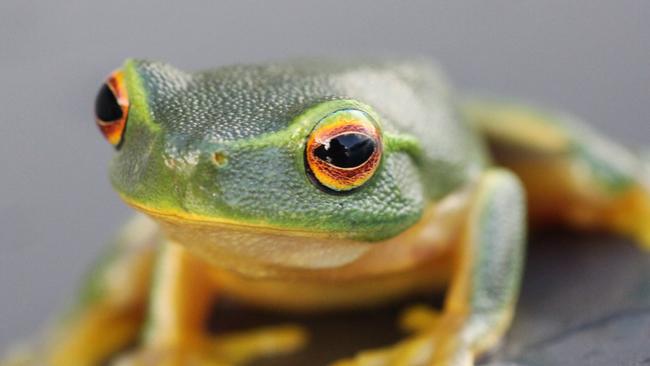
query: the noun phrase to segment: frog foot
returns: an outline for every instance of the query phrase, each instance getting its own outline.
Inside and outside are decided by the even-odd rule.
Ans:
[[[206,339],[187,341],[181,341],[166,345],[148,345],[136,350],[117,359],[112,365],[117,366],[206,366],[239,365],[258,358],[290,353],[299,349],[306,343],[307,335],[303,329],[297,326],[288,325],[264,328],[234,333],[221,335],[214,339]]]
[[[434,328],[441,317],[441,312],[426,304],[416,304],[410,306],[400,314],[398,323],[400,328],[407,333],[416,333],[425,332]]]
[[[458,337],[455,335],[446,335],[446,339],[438,339],[435,335],[426,333],[409,338],[395,345],[385,348],[363,351],[351,358],[338,361],[333,364],[333,366],[473,366],[473,357],[472,353],[468,347],[458,347],[448,351],[443,351],[439,344],[446,343],[457,343]]]
[[[438,312],[426,306],[416,305],[405,311],[400,320],[400,325],[404,330],[414,333],[410,337],[392,346],[371,350],[366,350],[359,352],[353,357],[335,362],[332,366],[473,366],[473,354],[469,346],[461,342],[461,318],[453,316],[443,316]]]

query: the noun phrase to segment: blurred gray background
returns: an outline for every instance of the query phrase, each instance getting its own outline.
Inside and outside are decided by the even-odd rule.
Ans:
[[[459,89],[486,91],[533,100],[578,114],[614,138],[631,145],[650,144],[650,1],[444,1],[273,1],[191,2],[73,1],[0,1],[0,308],[0,350],[12,340],[32,334],[67,299],[78,280],[111,233],[130,213],[111,190],[105,170],[113,149],[101,138],[93,122],[93,100],[103,78],[130,56],[165,60],[185,69],[198,69],[242,62],[258,62],[296,56],[428,56],[441,62]]]

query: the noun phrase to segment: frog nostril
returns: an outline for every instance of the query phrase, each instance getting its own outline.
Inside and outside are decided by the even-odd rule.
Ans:
[[[217,167],[221,167],[227,164],[227,156],[222,152],[215,152],[212,157],[213,162]]]

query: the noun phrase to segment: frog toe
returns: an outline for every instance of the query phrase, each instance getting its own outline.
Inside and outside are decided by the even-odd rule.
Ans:
[[[361,351],[351,358],[336,362],[333,366],[466,366],[473,365],[472,351],[467,343],[462,341],[463,317],[451,314],[439,316],[437,312],[431,308],[416,305],[406,311],[402,319],[410,321],[425,320],[419,331],[399,343],[388,347],[372,350]],[[424,327],[428,320],[429,326]],[[414,326],[409,329],[414,330]]]
[[[428,305],[422,304],[417,304],[409,307],[401,313],[398,323],[400,328],[407,333],[420,333],[434,328],[441,317],[441,312]]]
[[[305,331],[298,326],[286,325],[253,330],[221,335],[215,338],[208,338],[196,340],[179,340],[176,344],[154,345],[145,346],[118,358],[112,365],[117,366],[205,366],[238,365],[259,358],[294,352],[303,346],[306,342],[307,336]]]
[[[431,337],[424,334],[409,338],[395,345],[389,347],[371,350],[360,351],[353,357],[335,362],[332,366],[414,366],[427,365],[432,362],[435,349],[435,340]]]
[[[285,325],[257,329],[230,334],[220,336],[216,339],[209,342],[208,347],[211,353],[222,359],[227,360],[232,364],[239,364],[244,363],[253,359],[290,353],[297,351],[307,343],[308,335],[305,329],[299,326],[293,325]]]
[[[168,347],[153,347],[141,349],[120,357],[115,360],[111,365],[116,366],[178,366],[182,365],[193,366],[214,365],[218,366],[230,364],[209,357],[205,350],[200,350],[193,347],[170,346]]]

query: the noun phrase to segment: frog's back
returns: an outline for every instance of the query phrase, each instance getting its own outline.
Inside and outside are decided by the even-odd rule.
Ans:
[[[418,140],[423,152],[424,161],[419,162],[426,181],[438,183],[431,186],[431,198],[438,198],[456,188],[483,169],[485,162],[482,141],[472,129],[459,118],[452,94],[443,75],[433,63],[422,60],[374,62],[340,62],[316,60],[301,60],[289,62],[255,65],[234,65],[193,73],[184,73],[166,64],[144,61],[139,62],[138,67],[146,87],[150,92],[151,104],[158,107],[152,111],[155,120],[169,128],[169,133],[190,143],[201,141],[219,142],[252,138],[285,129],[299,115],[311,106],[328,100],[354,99],[372,106],[380,115],[384,131],[390,133],[406,133]]]

